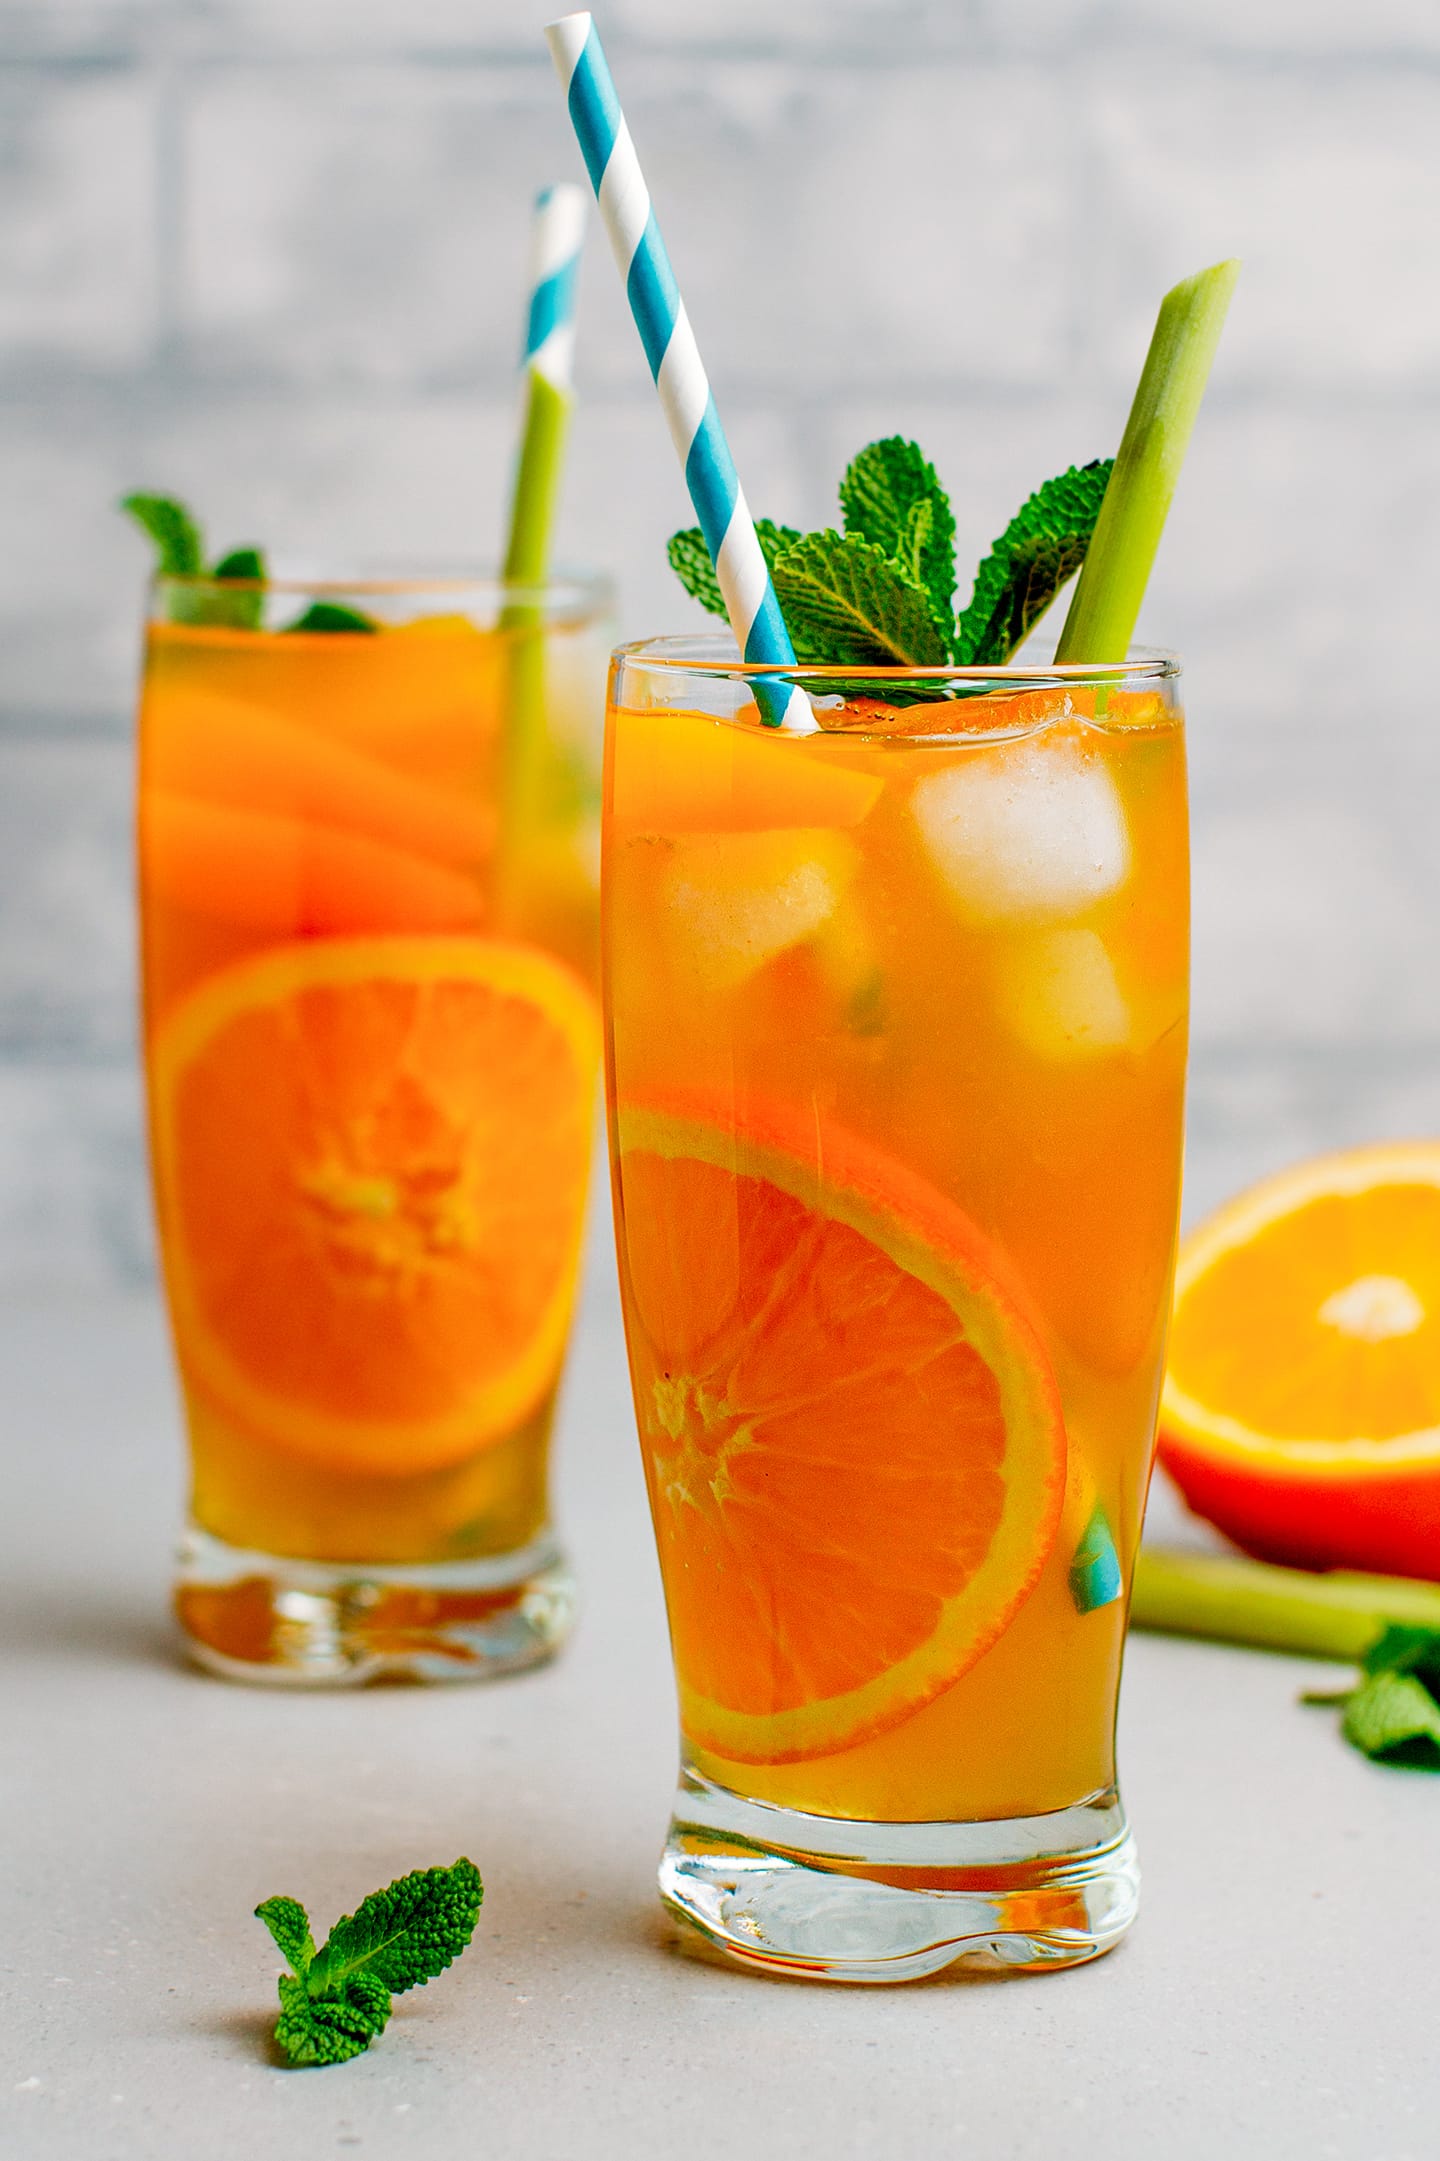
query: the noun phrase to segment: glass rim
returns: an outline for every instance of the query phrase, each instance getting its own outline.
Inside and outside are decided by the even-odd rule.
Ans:
[[[614,603],[614,584],[607,572],[582,568],[562,568],[542,581],[508,580],[501,571],[410,570],[392,571],[376,568],[345,575],[327,571],[313,575],[290,572],[257,578],[217,577],[213,572],[181,573],[158,570],[151,573],[147,587],[151,595],[174,591],[222,595],[245,593],[274,594],[290,598],[351,596],[376,599],[437,595],[493,598],[507,605],[539,606],[555,612],[598,612]]]
[[[802,680],[807,687],[829,683],[852,690],[857,682],[896,685],[918,683],[988,685],[1015,690],[1175,680],[1182,672],[1181,656],[1170,648],[1132,645],[1124,660],[1111,663],[1013,662],[1002,665],[964,666],[954,664],[877,666],[873,664],[748,662],[739,656],[728,633],[660,635],[623,643],[612,649],[612,663],[641,664],[674,675],[695,674],[748,681],[778,678]],[[695,649],[707,647],[728,649],[708,654]]]

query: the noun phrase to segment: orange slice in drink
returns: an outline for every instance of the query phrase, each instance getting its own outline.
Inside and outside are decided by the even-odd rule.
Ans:
[[[1044,1347],[981,1236],[958,1208],[907,1170],[856,1140],[783,1109],[750,1110],[740,1125],[696,1100],[626,1104],[618,1119],[632,1375],[667,1595],[685,1731],[698,1746],[737,1761],[779,1763],[826,1755],[896,1724],[963,1674],[1000,1635],[1033,1586],[1055,1537],[1065,1492],[1066,1446],[1059,1396]]]
[[[1440,1577],[1440,1141],[1365,1147],[1312,1160],[1271,1177],[1223,1207],[1182,1245],[1161,1422],[1160,1456],[1191,1506],[1248,1551],[1286,1564]]]
[[[577,977],[541,951],[467,935],[317,941],[270,950],[210,979],[174,1012],[154,1047],[152,1108],[167,1265],[181,1345],[193,1379],[249,1430],[335,1467],[379,1475],[441,1468],[499,1437],[535,1410],[557,1375],[567,1330],[583,1223],[598,1052],[596,1005]]]

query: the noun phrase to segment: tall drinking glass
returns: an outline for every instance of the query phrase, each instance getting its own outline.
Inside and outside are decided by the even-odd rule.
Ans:
[[[681,1782],[660,1875],[665,1902],[715,1944],[755,1965],[852,1981],[900,1980],[964,1959],[1042,1968],[1096,1957],[1134,1917],[1139,1877],[1115,1778],[1114,1729],[1128,1590],[1150,1466],[1177,1224],[1187,1020],[1188,894],[1185,766],[1175,660],[1142,653],[1120,668],[803,672],[821,733],[763,727],[749,670],[722,638],[625,646],[612,662],[605,791],[603,940],[610,1123],[621,1283],[635,1404],[669,1615],[682,1730]]]
[[[476,1677],[543,1659],[564,1639],[573,1601],[569,1572],[550,1525],[546,1458],[580,1255],[599,1047],[597,994],[599,749],[608,591],[589,577],[524,591],[478,579],[254,583],[164,577],[153,587],[140,714],[139,831],[145,1038],[153,1176],[164,1275],[191,1445],[191,1506],[175,1599],[188,1646],[202,1665],[233,1677],[295,1684]]]

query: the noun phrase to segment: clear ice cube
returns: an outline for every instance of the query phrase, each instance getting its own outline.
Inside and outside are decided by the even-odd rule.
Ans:
[[[966,751],[915,786],[911,806],[926,847],[962,915],[975,924],[1051,919],[1076,913],[1113,891],[1128,875],[1130,848],[1124,812],[1108,773],[1073,737],[1048,735]]]
[[[819,830],[794,830],[696,837],[679,843],[666,880],[665,898],[681,930],[684,950],[712,983],[735,987],[786,950],[810,938],[828,921],[854,874],[859,855],[845,835]]]
[[[997,954],[999,1001],[1011,1028],[1033,1052],[1052,1060],[1070,1060],[1111,1053],[1130,1044],[1135,1022],[1105,944],[1094,930],[1070,928],[1039,933],[1005,945]]]

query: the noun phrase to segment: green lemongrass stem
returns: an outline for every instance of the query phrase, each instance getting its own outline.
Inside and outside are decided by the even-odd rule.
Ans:
[[[1185,1634],[1348,1663],[1359,1662],[1389,1625],[1405,1625],[1440,1630],[1440,1586],[1408,1579],[1346,1572],[1315,1574],[1240,1558],[1214,1557],[1143,1547],[1137,1562],[1130,1617],[1132,1626],[1159,1632]]]
[[[1056,653],[1057,663],[1100,665],[1125,661],[1240,266],[1229,259],[1187,278],[1165,296],[1123,436]]]
[[[512,501],[503,573],[507,584],[540,587],[548,575],[552,530],[574,396],[531,365],[526,370],[525,412]]]
[[[511,928],[523,910],[523,885],[534,814],[543,790],[545,757],[545,612],[543,606],[527,600],[503,607],[499,627],[506,636],[507,675],[495,905],[500,922]],[[541,590],[548,575],[552,535],[573,396],[532,364],[526,367],[525,412],[504,563],[506,585]]]

